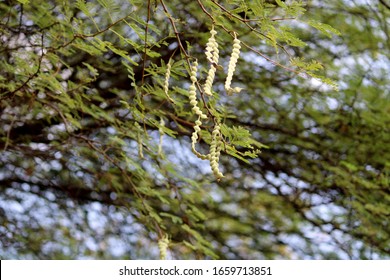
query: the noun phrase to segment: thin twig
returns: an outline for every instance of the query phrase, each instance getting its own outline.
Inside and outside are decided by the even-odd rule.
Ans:
[[[278,21],[291,20],[295,20],[298,18],[292,17],[288,18],[274,18],[269,20],[274,21]]]
[[[198,3],[201,8],[206,15],[210,17],[213,22],[213,24],[215,23],[215,19],[213,17],[206,9],[203,4],[200,0],[197,0]]]
[[[175,22],[168,10],[163,0],[160,0],[160,1],[165,12],[170,22],[175,34],[177,41],[182,52],[184,54],[189,68],[191,68],[191,64],[189,60],[190,57],[184,47],[181,41],[178,30],[177,30]]]
[[[241,41],[242,46],[243,45],[254,52],[262,57],[274,65],[282,68],[289,71],[299,75],[300,74],[302,74],[302,72],[297,71],[284,65],[283,65],[276,61],[263,54],[259,51],[250,46],[244,42]],[[225,30],[225,32],[226,32],[232,36],[233,39],[234,37],[234,33],[236,33],[235,31],[231,31],[226,28],[225,26],[221,25],[220,26],[221,28]],[[287,54],[290,56],[288,53]]]
[[[144,84],[145,75],[145,71],[147,55],[147,42],[148,34],[149,24],[151,17],[151,11],[150,3],[151,5],[151,0],[148,0],[147,9],[147,19],[145,27],[145,34],[144,53],[143,60],[142,71],[141,86],[145,85]]]
[[[105,32],[113,27],[119,23],[125,20],[131,13],[124,17],[110,24],[103,29],[91,34],[76,34],[71,40],[64,44],[55,48],[48,48],[48,52],[52,52],[60,49],[66,47],[72,43],[78,38],[82,39],[86,38],[90,38],[95,37]]]
[[[289,71],[299,75],[300,74],[302,74],[303,73],[298,71],[281,64],[278,62],[261,53],[261,52],[255,49],[244,42],[241,42],[244,46],[256,53],[274,65],[282,68]]]
[[[103,150],[98,147],[94,144],[95,141],[90,139],[87,137],[80,135],[74,134],[72,133],[71,135],[76,138],[78,138],[84,140],[88,145],[91,148],[100,154],[108,161],[112,164],[119,169],[119,170],[123,175],[131,186],[132,187],[131,189],[137,198],[138,197],[141,201],[141,203],[144,209],[145,213],[149,215],[149,211],[144,198],[141,193],[137,190],[137,187],[129,175],[122,167]],[[157,233],[162,236],[162,230],[155,218],[151,217],[153,220],[156,230]]]
[[[16,114],[15,114],[12,120],[9,128],[7,132],[5,145],[3,151],[4,152],[6,151],[9,145],[10,139],[10,134],[13,126],[16,120]]]
[[[23,83],[17,88],[11,92],[9,93],[14,96],[15,94],[25,86],[34,78],[40,73],[42,61],[43,61],[43,57],[45,56],[44,47],[44,32],[42,32],[41,37],[41,54],[39,58],[38,63],[37,69],[33,74],[29,76],[25,82]]]
[[[19,23],[18,32],[22,31],[21,30],[23,20],[24,6],[23,4],[20,4],[20,12]]]
[[[242,19],[241,17],[240,17],[232,13],[223,6],[213,0],[211,0],[211,2],[218,6],[218,7],[230,16],[235,18],[242,22],[252,31],[262,36],[272,42],[274,41],[268,36],[258,30],[250,25],[249,22],[253,21],[251,20]],[[284,46],[279,43],[276,43],[276,45],[280,48],[290,57],[291,57],[291,54],[286,50]],[[281,20],[279,19],[274,19],[277,20]]]
[[[160,0],[160,1],[165,12],[170,22],[175,34],[179,47],[181,51],[184,55],[187,63],[189,72],[191,68],[190,57],[186,50],[185,49],[182,43],[174,20],[168,10],[163,0]],[[202,88],[197,80],[196,85],[200,93],[204,106],[208,112],[209,116],[213,116],[213,115],[210,109],[207,105]]]
[[[109,25],[105,28],[95,33],[91,34],[78,34],[74,35],[72,39],[64,44],[60,46],[53,48],[46,48],[46,54],[49,53],[53,53],[58,50],[64,48],[73,43],[76,39],[80,38],[82,39],[86,38],[95,37],[100,34],[103,33],[125,19],[125,18],[129,16],[124,17]],[[38,66],[36,71],[31,75],[27,78],[27,80],[14,90],[10,92],[9,93],[14,96],[15,94],[23,88],[33,79],[40,73],[41,67],[42,62],[45,55],[44,48],[44,32],[42,32],[41,37],[41,55],[38,62]]]

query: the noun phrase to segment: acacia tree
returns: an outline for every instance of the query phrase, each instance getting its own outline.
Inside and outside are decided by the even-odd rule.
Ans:
[[[11,258],[155,258],[167,248],[171,258],[371,258],[388,257],[390,252],[389,124],[388,53],[390,40],[387,28],[389,7],[383,0],[362,5],[348,1],[216,1],[212,0],[182,1],[148,0],[48,1],[8,0],[0,3],[0,98],[1,102],[0,163],[1,255]]]

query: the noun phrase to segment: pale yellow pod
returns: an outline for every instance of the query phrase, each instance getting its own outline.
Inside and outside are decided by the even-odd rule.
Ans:
[[[169,239],[167,235],[165,235],[165,236],[158,240],[158,246],[160,253],[160,258],[161,260],[165,260],[167,256],[167,252],[169,245]]]
[[[174,103],[174,101],[169,95],[169,82],[171,71],[171,59],[170,59],[167,65],[167,67],[165,75],[164,86],[163,85],[164,92],[167,98],[170,102]]]
[[[192,82],[192,83],[189,88],[189,95],[190,103],[192,106],[192,111],[199,116],[204,119],[208,118],[207,117],[201,110],[197,105],[198,103],[196,95],[196,87],[197,77],[196,79],[197,72],[197,68],[198,64],[196,60],[191,67],[190,75],[190,79]]]
[[[239,57],[240,53],[240,48],[241,48],[239,39],[235,38],[233,42],[233,47],[229,63],[227,77],[225,83],[225,89],[228,95],[230,95],[234,93],[239,93],[242,89],[238,87],[232,88],[231,87],[232,78],[236,68],[237,61]]]
[[[212,96],[211,88],[215,77],[216,68],[215,65],[218,65],[219,55],[218,44],[215,39],[215,35],[217,34],[213,27],[210,31],[211,35],[206,46],[206,53],[205,53],[207,58],[210,63],[210,66],[204,87],[204,93],[209,96]]]
[[[216,124],[213,130],[212,134],[212,138],[210,148],[210,157],[209,155],[210,161],[210,166],[214,175],[218,181],[224,176],[220,170],[219,169],[219,159],[221,148],[221,140],[220,125]]]

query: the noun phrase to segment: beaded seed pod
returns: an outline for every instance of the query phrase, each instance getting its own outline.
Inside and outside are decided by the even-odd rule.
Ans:
[[[189,88],[189,95],[190,103],[192,106],[192,110],[197,116],[198,114],[198,120],[195,122],[194,131],[191,138],[192,142],[191,146],[192,148],[193,153],[198,157],[202,159],[207,159],[208,157],[198,152],[195,147],[196,144],[198,139],[198,134],[201,130],[200,127],[202,124],[201,119],[206,119],[207,117],[200,109],[197,104],[198,104],[198,102],[196,96],[196,85],[195,87],[197,80],[196,76],[197,74],[197,68],[198,64],[196,60],[191,67],[190,76],[192,83]]]
[[[174,101],[169,95],[169,82],[171,71],[171,58],[168,62],[166,71],[165,75],[164,86],[163,85],[164,92],[167,98],[170,102],[174,103]]]
[[[194,132],[192,134],[191,141],[192,141],[191,145],[192,151],[197,157],[204,160],[209,159],[209,156],[207,155],[202,154],[197,151],[195,146],[199,137],[198,136],[198,135],[201,130],[200,126],[202,123],[199,118],[196,122],[195,120]]]
[[[225,88],[228,95],[231,95],[235,93],[239,93],[242,89],[238,87],[232,88],[231,87],[232,78],[236,68],[237,61],[239,57],[241,45],[240,47],[240,40],[235,37],[234,41],[233,42],[233,48],[228,68],[228,72],[227,77],[225,83]]]
[[[144,158],[143,151],[143,142],[141,137],[141,133],[142,129],[138,122],[135,122],[135,126],[137,130],[137,138],[138,148],[138,152],[139,158],[143,159]]]
[[[211,64],[208,73],[204,87],[204,91],[206,95],[212,96],[211,88],[215,77],[216,67],[218,64],[219,55],[218,44],[215,39],[215,35],[217,34],[213,27],[210,32],[211,35],[206,46],[206,51],[205,53],[207,58]]]
[[[164,236],[164,237],[158,240],[158,246],[160,253],[160,258],[161,260],[165,260],[167,256],[167,251],[169,244],[169,239],[167,235]]]
[[[161,157],[163,157],[162,147],[163,143],[163,137],[164,133],[163,128],[165,126],[165,122],[163,118],[161,118],[160,121],[159,134],[160,134],[158,150],[158,155]]]
[[[191,67],[190,76],[192,83],[189,88],[189,95],[190,103],[192,106],[192,111],[201,118],[204,119],[208,118],[207,117],[200,109],[197,104],[198,104],[198,102],[196,96],[196,88],[197,76],[196,78],[197,72],[197,70],[198,64],[196,60]]]
[[[209,154],[210,160],[210,165],[214,175],[218,181],[223,177],[224,177],[222,173],[220,172],[219,167],[219,159],[221,148],[221,138],[222,138],[219,124],[216,124],[212,133],[212,138],[210,148],[210,156]]]

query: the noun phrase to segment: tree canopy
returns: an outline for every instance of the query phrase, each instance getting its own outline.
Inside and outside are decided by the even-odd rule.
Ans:
[[[34,258],[67,259],[78,258],[121,259],[159,258],[159,248],[167,246],[169,259],[374,259],[390,257],[390,35],[389,31],[390,5],[386,0],[357,1],[241,0],[218,1],[210,0],[78,0],[74,1],[6,0],[0,3],[0,255],[6,258]]]

